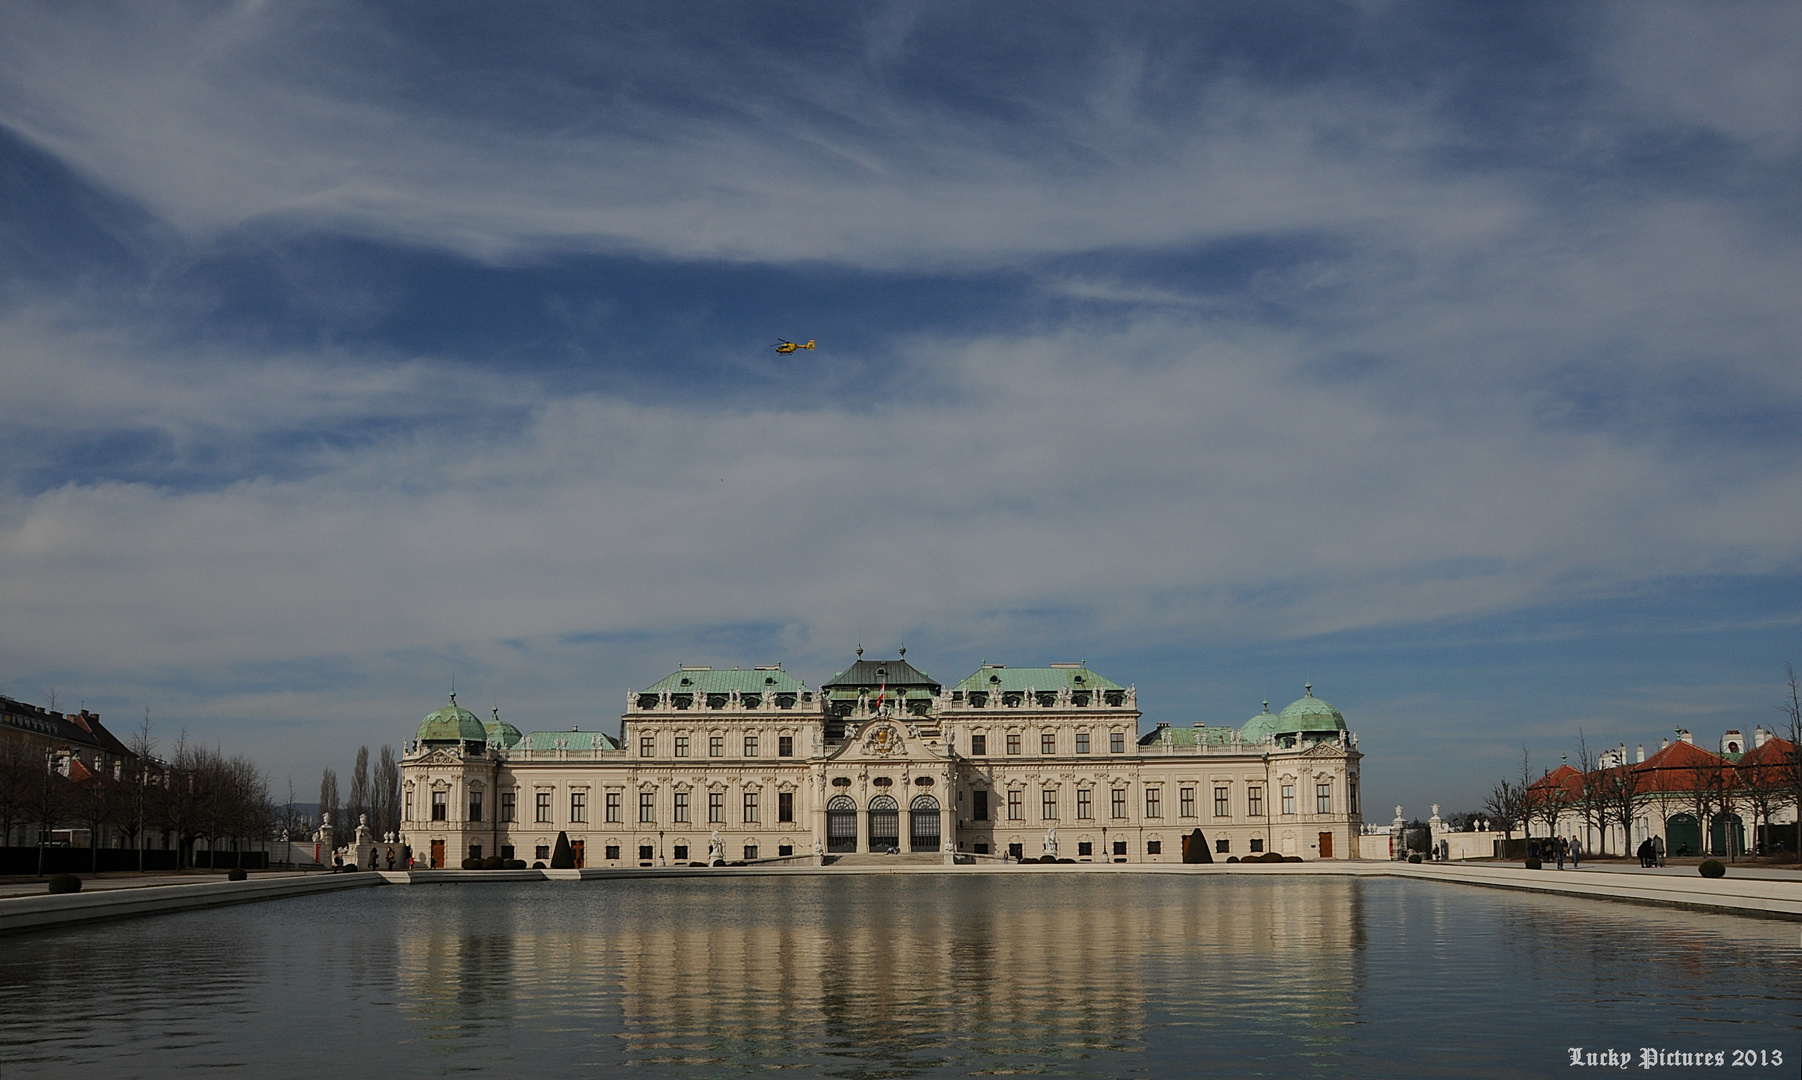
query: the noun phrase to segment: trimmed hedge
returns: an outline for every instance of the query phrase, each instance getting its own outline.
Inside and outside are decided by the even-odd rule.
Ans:
[[[1421,856],[1418,852],[1410,853],[1407,861],[1411,864],[1421,864],[1423,860]]]
[[[1531,857],[1526,859],[1524,865],[1526,869],[1533,870],[1538,870],[1542,868],[1542,863],[1540,859],[1536,857]]]
[[[81,879],[75,875],[66,873],[52,876],[48,881],[48,892],[52,894],[60,894],[77,893],[81,891],[82,885]]]
[[[1700,875],[1705,878],[1716,879],[1724,877],[1726,872],[1726,867],[1721,861],[1714,859],[1709,859],[1702,862],[1698,868]]]
[[[478,858],[465,858],[461,863],[461,869],[466,870],[479,870],[483,869],[483,860]]]
[[[498,856],[488,856],[481,860],[481,869],[486,870],[500,870],[505,868],[506,860]]]
[[[242,881],[247,880],[247,872],[241,868],[235,868],[228,873],[228,881]]]

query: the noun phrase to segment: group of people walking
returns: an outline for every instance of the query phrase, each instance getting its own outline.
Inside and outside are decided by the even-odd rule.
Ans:
[[[1646,839],[1639,845],[1637,852],[1642,868],[1661,867],[1665,865],[1666,850],[1663,836],[1654,836]]]

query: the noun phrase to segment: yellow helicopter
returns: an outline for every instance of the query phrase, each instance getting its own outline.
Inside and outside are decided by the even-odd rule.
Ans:
[[[777,353],[786,355],[801,350],[814,351],[816,342],[810,338],[805,344],[798,344],[786,339],[779,339],[777,344],[773,346]]]

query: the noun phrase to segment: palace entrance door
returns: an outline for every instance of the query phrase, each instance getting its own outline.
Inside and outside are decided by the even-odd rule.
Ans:
[[[440,869],[444,867],[444,840],[436,839],[430,842],[430,868],[435,869]]]
[[[940,848],[940,809],[937,799],[930,795],[920,795],[913,800],[911,806],[910,849],[915,852],[937,852]]]
[[[899,848],[899,805],[893,797],[886,795],[878,795],[870,801],[868,814],[869,834],[869,851],[882,852]]]
[[[857,851],[857,811],[854,801],[848,796],[840,795],[834,797],[828,802],[826,811],[827,827],[827,851],[833,853],[853,853]]]
[[[1323,859],[1329,859],[1333,857],[1333,832],[1319,832],[1318,837],[1318,847],[1319,857]]]

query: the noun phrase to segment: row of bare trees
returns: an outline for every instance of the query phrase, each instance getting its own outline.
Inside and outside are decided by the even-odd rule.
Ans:
[[[368,746],[360,746],[350,775],[349,800],[341,805],[337,773],[328,767],[322,774],[319,801],[320,815],[330,815],[338,837],[344,840],[366,814],[371,829],[378,837],[400,830],[400,778],[399,765],[392,746],[382,746],[372,774]]]
[[[178,863],[187,866],[198,841],[215,850],[242,850],[273,835],[280,821],[263,774],[250,759],[192,743],[183,735],[165,761],[154,757],[147,724],[134,740],[133,755],[120,761],[115,771],[90,768],[90,763],[21,738],[0,736],[0,846],[9,846],[34,831],[40,844],[58,829],[87,829],[97,866],[100,846],[142,849],[167,845],[179,851]]]
[[[1510,837],[1517,826],[1527,835],[1554,835],[1569,814],[1600,836],[1602,853],[1606,854],[1610,832],[1616,828],[1631,848],[1635,824],[1648,809],[1666,824],[1677,813],[1690,813],[1700,825],[1706,843],[1712,821],[1724,816],[1749,816],[1756,836],[1761,823],[1769,836],[1773,821],[1789,808],[1802,808],[1802,687],[1793,666],[1786,666],[1786,698],[1780,705],[1788,729],[1779,733],[1789,745],[1784,752],[1744,755],[1738,764],[1702,751],[1686,764],[1672,768],[1655,768],[1618,761],[1603,765],[1603,756],[1593,751],[1579,728],[1574,775],[1547,771],[1534,778],[1529,753],[1523,749],[1519,775],[1498,781],[1484,802],[1485,813]],[[1802,850],[1802,813],[1797,814],[1794,850]]]

